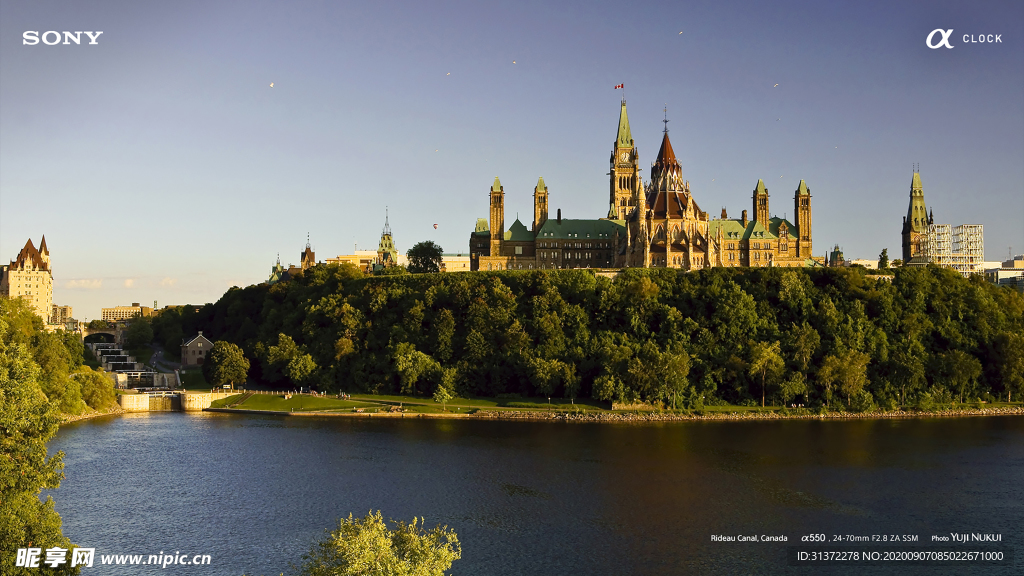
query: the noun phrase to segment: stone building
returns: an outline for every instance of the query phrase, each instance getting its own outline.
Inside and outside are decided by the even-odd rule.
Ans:
[[[101,308],[101,318],[105,321],[113,321],[128,320],[137,316],[150,317],[153,315],[153,308],[146,306],[141,306],[140,303],[132,303],[132,306],[117,306],[110,308]]]
[[[41,317],[44,323],[49,323],[53,310],[53,281],[50,257],[44,234],[38,250],[29,239],[16,258],[0,270],[0,294],[12,298],[21,298],[27,301],[37,315]]]
[[[191,366],[200,365],[204,363],[205,358],[213,347],[213,343],[203,335],[201,330],[196,336],[182,343],[180,351],[181,364],[185,366]]]
[[[530,230],[517,219],[506,231],[504,224],[504,189],[497,176],[489,192],[490,219],[479,219],[470,237],[470,254],[472,270],[651,267],[665,267],[689,270],[720,266],[816,266],[822,259],[813,257],[811,199],[810,190],[802,179],[794,192],[794,222],[770,214],[768,189],[760,179],[752,192],[753,219],[743,210],[741,219],[729,219],[723,208],[721,218],[712,220],[697,204],[684,177],[666,128],[656,160],[651,167],[651,182],[642,182],[638,148],[632,138],[625,100],[621,101],[617,134],[611,150],[609,177],[609,207],[606,218],[587,220],[562,220],[560,209],[555,219],[548,218],[549,191],[542,177],[534,190],[534,218]]]
[[[928,228],[933,222],[933,216],[927,213],[919,171],[915,169],[913,173],[907,217],[903,219],[902,236],[902,251],[904,264],[909,265],[922,258],[925,247],[923,243],[927,238]]]

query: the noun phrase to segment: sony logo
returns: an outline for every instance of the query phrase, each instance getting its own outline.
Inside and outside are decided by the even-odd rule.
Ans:
[[[100,31],[95,32],[91,31],[77,31],[73,32],[67,31],[60,32],[56,31],[47,31],[42,33],[40,37],[40,31],[25,31],[23,34],[23,45],[38,45],[41,39],[43,44],[52,46],[63,43],[65,45],[72,44],[81,44],[81,35],[84,33],[90,41],[87,43],[93,45],[98,44],[97,39],[104,32]]]

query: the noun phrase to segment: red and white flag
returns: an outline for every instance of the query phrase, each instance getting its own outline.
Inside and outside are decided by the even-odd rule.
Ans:
[[[624,88],[624,84],[619,84],[614,86],[614,89],[617,89]]]

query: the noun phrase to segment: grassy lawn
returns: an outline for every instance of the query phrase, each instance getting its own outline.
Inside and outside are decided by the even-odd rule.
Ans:
[[[303,395],[294,395],[286,401],[282,395],[260,394],[254,394],[241,404],[232,407],[242,409],[280,411],[297,411],[351,410],[353,408],[381,408],[380,404],[369,402],[346,400],[342,400],[334,398]]]
[[[145,346],[137,349],[129,349],[128,354],[134,357],[136,361],[145,364],[149,364],[151,358],[155,350],[149,346]]]
[[[467,407],[491,409],[506,407],[519,408],[526,408],[534,410],[549,408],[548,398],[506,398],[484,397],[472,397],[470,398],[455,398],[445,403],[449,407]],[[364,395],[358,394],[351,397],[355,399],[374,402],[414,404],[423,404],[440,407],[432,398],[426,397],[386,395]],[[550,410],[564,410],[578,407],[590,410],[608,410],[609,406],[592,399],[575,399],[574,402],[564,398],[550,398]]]
[[[186,370],[181,370],[180,373],[183,388],[190,390],[204,391],[208,392],[211,387],[206,381],[202,373],[201,369],[197,368]]]

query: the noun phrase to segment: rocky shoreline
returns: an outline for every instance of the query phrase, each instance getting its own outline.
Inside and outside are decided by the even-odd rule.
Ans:
[[[61,414],[61,425],[65,424],[89,419],[102,416],[121,414],[129,413],[125,410],[117,406],[104,411],[92,411],[77,415]]]
[[[483,411],[479,411],[469,417],[498,420],[545,420],[587,422],[661,422],[684,421],[733,420],[784,420],[789,419],[812,420],[884,419],[1024,415],[1024,406],[1016,407],[914,412],[899,411],[854,413],[848,412],[831,412],[820,414],[806,412],[785,414],[776,412],[737,412],[685,413],[635,411],[631,412],[586,412],[580,411],[552,412]]]

